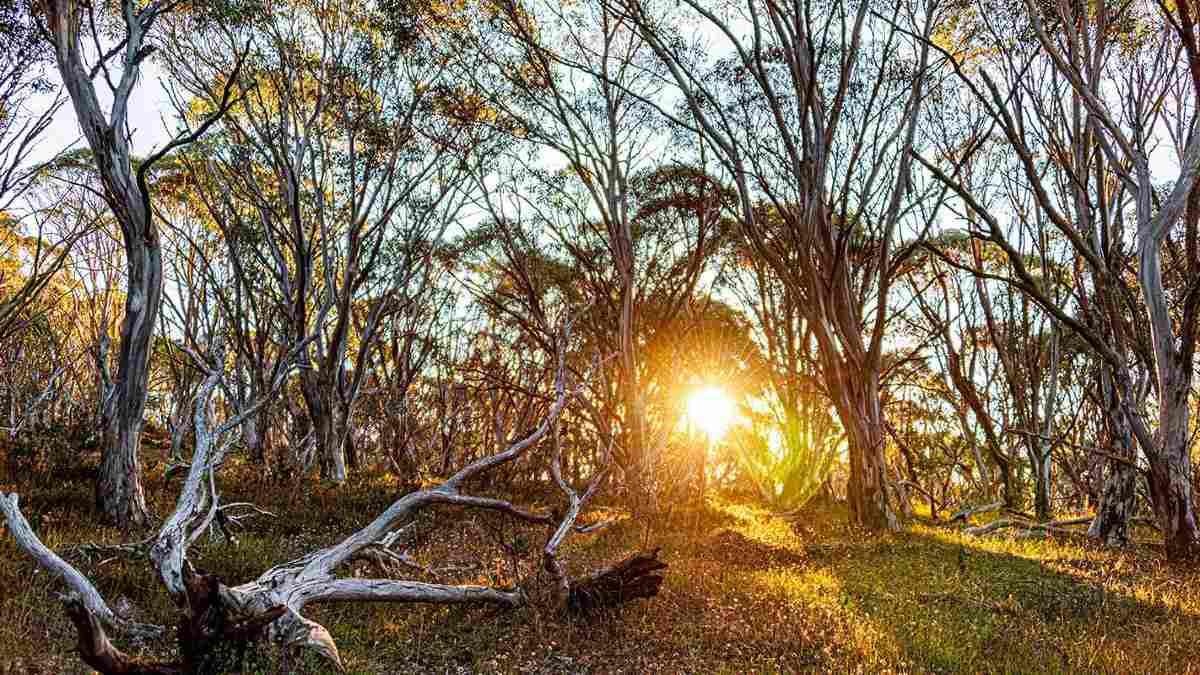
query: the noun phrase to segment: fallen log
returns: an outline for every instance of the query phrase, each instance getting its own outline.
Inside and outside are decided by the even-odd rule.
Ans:
[[[659,548],[652,551],[635,553],[607,567],[573,581],[569,584],[567,596],[567,609],[575,613],[588,613],[603,608],[614,607],[634,599],[655,597],[663,581],[663,576],[653,573],[669,566],[658,558]]]
[[[379,551],[395,542],[397,529],[424,509],[440,504],[495,511],[529,523],[551,524],[554,517],[527,511],[506,500],[464,493],[464,487],[477,477],[529,455],[556,425],[568,402],[581,395],[598,363],[570,387],[566,364],[571,322],[569,318],[558,341],[553,401],[537,428],[495,453],[476,458],[444,481],[401,495],[367,524],[335,543],[264,571],[255,579],[230,588],[216,577],[196,570],[188,558],[191,546],[218,519],[222,506],[214,477],[231,451],[238,426],[268,400],[266,394],[218,426],[213,424],[211,400],[222,381],[225,357],[219,340],[207,360],[187,350],[207,375],[194,401],[195,450],[175,506],[155,535],[130,552],[150,564],[168,595],[181,610],[177,633],[181,659],[167,663],[149,663],[118,650],[105,632],[127,637],[164,635],[164,628],[136,623],[114,612],[91,580],[40,541],[19,509],[18,495],[0,492],[0,511],[18,547],[67,586],[76,601],[67,608],[80,635],[80,654],[87,663],[103,673],[198,673],[237,672],[252,642],[265,637],[283,646],[284,672],[296,650],[309,649],[341,673],[345,669],[330,631],[302,615],[308,604],[378,602],[522,606],[528,599],[524,589],[429,583],[387,578],[338,578],[337,571],[365,550]],[[609,605],[656,594],[662,579],[649,573],[667,566],[654,553],[637,555],[574,584],[574,604],[580,608]],[[314,334],[295,345],[274,368],[270,393],[279,390]],[[570,532],[579,508],[603,482],[596,478],[582,497],[571,490],[572,517],[559,524]],[[556,548],[548,544],[550,561]]]
[[[949,522],[955,522],[961,520],[965,521],[973,516],[1002,509],[1006,505],[1002,500],[996,502],[976,507],[967,506],[954,513],[951,517]]]
[[[1072,530],[1070,526],[1086,525],[1092,522],[1094,515],[1043,523],[1034,522],[1020,518],[999,519],[984,525],[964,528],[963,533],[975,536],[980,536],[1008,528],[1020,529],[1026,531],[1020,536],[1025,536],[1035,533],[1049,533],[1073,535],[1080,534],[1086,534],[1086,530]],[[1146,525],[1154,529],[1159,529],[1153,518],[1145,517],[1130,517],[1128,522]]]
[[[1082,534],[1086,532],[1067,529],[1071,526],[1084,525],[1090,522],[1092,518],[1077,518],[1075,519],[1065,520],[1046,523],[1038,523],[1017,519],[1000,519],[981,526],[965,528],[963,532],[970,535],[979,536],[1007,528],[1014,528],[1029,531],[1036,531],[1063,534]]]

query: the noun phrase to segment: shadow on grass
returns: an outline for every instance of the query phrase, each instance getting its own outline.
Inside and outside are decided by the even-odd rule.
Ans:
[[[828,570],[838,580],[842,605],[881,632],[884,640],[893,643],[904,666],[935,672],[1185,672],[1200,667],[1194,639],[1200,624],[1193,610],[1179,606],[1192,600],[1181,595],[1153,600],[1139,592],[1138,572],[1129,568],[1123,577],[1105,571],[1122,566],[1128,555],[1054,543],[1028,544],[1002,540],[975,540],[937,531],[912,533],[881,539],[829,564]],[[1170,583],[1195,584],[1195,577]],[[1090,570],[1087,574],[1069,574],[1070,569]]]
[[[722,562],[732,567],[761,569],[778,566],[786,567],[802,565],[810,561],[806,556],[790,548],[762,542],[748,537],[741,532],[733,529],[720,529],[709,537],[702,545],[710,550],[705,552],[711,559]]]
[[[752,505],[714,500],[697,509],[679,509],[652,523],[625,518],[604,533],[573,538],[563,560],[574,574],[584,573],[642,546],[660,546],[670,567],[660,596],[590,620],[565,619],[546,604],[503,613],[492,609],[373,605],[313,606],[312,617],[330,629],[351,672],[965,672],[1186,672],[1200,670],[1200,572],[1165,566],[1153,553],[1098,551],[1069,542],[1024,542],[965,538],[956,532],[917,525],[909,533],[873,538],[846,526],[844,514],[835,509],[811,509],[789,524]],[[409,488],[369,476],[335,490],[312,481],[286,487],[256,479],[252,467],[233,466],[222,478],[226,501],[251,501],[277,514],[252,523],[239,546],[201,543],[197,563],[233,583],[255,577],[271,565],[345,536]],[[53,596],[54,585],[0,532],[0,667],[10,658],[22,659],[16,672],[83,672],[69,651],[75,637]],[[96,527],[89,480],[67,480],[45,488],[19,485],[27,515],[51,547],[121,540],[121,532]],[[420,554],[433,563],[469,559],[479,564],[450,582],[480,582],[475,576],[504,568],[504,557],[469,519],[432,510],[420,516]],[[145,565],[95,561],[84,567],[111,600],[126,596],[143,620],[167,624],[176,615]],[[159,481],[149,495],[158,514],[169,508],[178,487]],[[526,574],[533,570],[544,529],[520,528],[529,546]],[[311,672],[325,672],[318,662],[310,661]]]

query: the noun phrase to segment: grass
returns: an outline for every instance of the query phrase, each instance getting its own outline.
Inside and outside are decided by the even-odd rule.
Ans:
[[[603,533],[576,537],[564,558],[573,573],[585,572],[645,545],[659,546],[670,567],[660,596],[590,620],[564,618],[552,608],[535,560],[545,531],[517,526],[491,515],[441,509],[419,517],[414,557],[442,571],[427,581],[507,583],[527,578],[534,603],[517,611],[393,605],[331,605],[310,607],[310,616],[330,629],[349,672],[664,673],[832,672],[1159,673],[1200,672],[1200,573],[1195,566],[1170,566],[1150,547],[1111,552],[1064,539],[971,538],[945,526],[918,522],[896,535],[869,537],[844,525],[842,513],[816,510],[795,524],[776,519],[751,503],[714,497],[701,509],[675,509],[652,522],[623,519]],[[227,500],[251,500],[279,516],[254,522],[237,545],[205,541],[195,555],[198,565],[233,584],[356,529],[408,488],[386,475],[360,476],[338,490],[313,481],[298,487],[265,483],[250,466],[229,466],[222,488]],[[54,597],[57,585],[22,555],[0,529],[0,672],[86,673],[72,654],[74,634]],[[88,467],[57,471],[45,466],[17,470],[0,454],[0,489],[22,492],[24,511],[48,545],[61,548],[84,542],[118,542],[121,533],[94,525]],[[173,611],[143,564],[92,560],[81,565],[111,602],[127,597],[141,620],[169,623]],[[175,488],[163,483],[160,466],[148,471],[149,500],[159,515],[169,510]],[[254,671],[272,672],[271,651],[265,649]],[[365,566],[347,573],[375,574]]]

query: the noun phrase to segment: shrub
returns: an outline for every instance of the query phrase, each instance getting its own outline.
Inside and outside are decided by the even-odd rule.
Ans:
[[[773,424],[739,428],[732,440],[738,467],[755,486],[764,500],[775,510],[787,512],[801,508],[816,494],[832,466],[838,447],[838,435],[821,433],[794,413],[778,416],[779,421]]]

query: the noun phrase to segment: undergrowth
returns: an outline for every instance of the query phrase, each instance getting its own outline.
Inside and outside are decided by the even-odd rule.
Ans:
[[[1168,564],[1150,547],[1111,552],[1066,539],[971,538],[946,525],[917,521],[897,535],[867,536],[848,527],[838,510],[811,508],[794,522],[779,520],[751,503],[712,497],[702,509],[678,507],[652,521],[622,517],[604,533],[576,537],[564,552],[569,571],[582,574],[644,546],[658,546],[670,567],[660,595],[597,618],[575,619],[558,614],[536,570],[544,529],[514,525],[494,515],[444,510],[423,512],[415,525],[412,555],[436,574],[412,571],[413,579],[510,585],[524,579],[533,601],[521,610],[393,605],[329,605],[310,608],[310,616],[330,629],[349,672],[662,673],[830,672],[1165,673],[1200,672],[1200,572],[1193,566]],[[253,466],[234,464],[225,470],[221,487],[225,501],[251,501],[276,515],[253,520],[236,543],[203,540],[195,556],[197,565],[233,584],[253,578],[268,567],[329,543],[361,526],[409,487],[387,475],[358,476],[339,489],[313,481],[285,486],[265,481]],[[26,558],[0,528],[0,672],[87,673],[72,654],[74,634],[55,596],[58,586]],[[96,526],[87,466],[48,479],[23,458],[20,472],[0,461],[0,490],[19,492],[34,529],[51,548],[123,541],[122,532]],[[169,623],[175,614],[144,563],[84,558],[78,562],[107,597],[144,621]],[[159,515],[168,512],[178,486],[165,482],[159,465],[148,468],[148,500]],[[275,650],[265,646],[245,664],[247,672],[277,672]],[[551,507],[555,496],[529,494],[523,503]],[[292,668],[322,672],[322,664],[310,661]],[[366,566],[346,570],[348,574],[377,575]],[[133,651],[163,648],[122,644]]]

